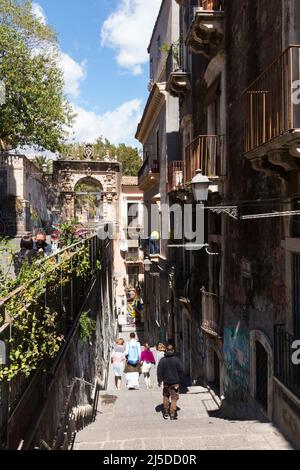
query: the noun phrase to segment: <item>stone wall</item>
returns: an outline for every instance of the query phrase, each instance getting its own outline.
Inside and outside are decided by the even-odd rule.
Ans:
[[[225,326],[224,345],[225,365],[229,363],[231,370],[225,370],[225,390],[237,389],[230,383],[230,376],[236,378],[242,377],[241,398],[245,398],[250,389],[249,354],[249,331],[254,330],[261,330],[273,344],[273,321],[286,307],[284,295],[284,257],[281,249],[282,227],[280,219],[268,219],[245,221],[235,221],[227,217],[226,222],[227,255],[225,259]],[[255,0],[233,0],[226,3],[227,106],[227,137],[228,141],[227,156],[227,201],[233,204],[247,200],[279,198],[282,190],[281,181],[275,177],[265,176],[261,173],[252,170],[249,162],[243,157],[244,145],[244,105],[243,92],[252,81],[274,60],[279,56],[282,50],[282,1],[263,2]],[[240,353],[238,337],[234,350],[231,343],[233,331],[243,332],[243,349]],[[268,212],[279,207],[259,207],[254,204],[248,208],[248,213]],[[228,358],[230,349],[232,358]]]

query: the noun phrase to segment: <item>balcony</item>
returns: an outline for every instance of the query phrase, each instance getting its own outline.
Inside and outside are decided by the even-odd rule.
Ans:
[[[202,322],[201,329],[211,336],[218,337],[222,336],[222,326],[220,310],[220,306],[219,297],[214,294],[206,292],[204,288],[201,289],[202,297]]]
[[[292,356],[296,349],[292,347],[295,340],[299,340],[299,337],[294,337],[286,331],[284,325],[275,325],[274,334],[275,349],[274,353],[274,361],[275,377],[293,393],[296,397],[300,399],[300,380],[299,365],[293,364],[292,360]]]
[[[170,193],[174,191],[178,191],[183,185],[183,178],[184,162],[182,161],[174,161],[168,164],[168,193]]]
[[[245,92],[245,157],[250,160],[253,168],[268,175],[279,174],[293,170],[300,170],[300,122],[299,91],[300,69],[300,46],[290,46],[251,84]]]
[[[175,43],[171,46],[166,63],[166,74],[167,80],[166,89],[172,96],[177,97],[184,95],[188,93],[191,87],[190,82],[190,77],[188,73],[187,73],[183,64],[184,50],[184,45]]]
[[[202,0],[199,6],[193,8],[193,17],[191,25],[186,38],[186,43],[194,53],[202,55],[208,59],[212,59],[224,46],[224,0]]]
[[[150,256],[151,259],[159,258],[160,254],[160,239],[153,239],[149,238],[145,239],[146,238],[142,239],[141,240],[141,244],[140,248],[146,255]]]
[[[184,183],[188,184],[195,175],[197,169],[201,169],[203,174],[212,180],[217,180],[226,175],[223,168],[224,164],[224,140],[222,136],[214,135],[202,135],[204,136],[199,136],[186,147],[184,169]]]
[[[139,188],[144,191],[148,190],[154,187],[159,181],[160,172],[159,169],[159,163],[157,157],[147,156],[141,168],[138,173],[138,180]]]

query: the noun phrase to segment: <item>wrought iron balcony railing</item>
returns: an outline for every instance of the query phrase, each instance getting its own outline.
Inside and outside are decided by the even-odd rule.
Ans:
[[[222,336],[222,327],[220,311],[220,300],[218,296],[214,294],[205,291],[205,289],[201,289],[202,297],[202,329],[208,333],[214,336]]]
[[[224,11],[224,6],[225,0],[202,0],[202,6],[203,10],[208,11]]]
[[[211,178],[225,176],[223,168],[224,166],[224,140],[222,136],[214,135],[203,135],[199,136],[186,147],[184,167],[184,182],[189,183],[195,175],[197,169],[201,169],[203,174]]]
[[[275,139],[296,129],[300,129],[299,87],[300,73],[300,46],[290,46],[251,84],[245,92],[245,153],[250,152],[270,142]]]
[[[182,94],[186,94],[190,88],[190,79],[186,69],[185,50],[185,45],[181,43],[174,43],[171,47],[167,58],[166,65],[166,77],[167,83],[166,88],[172,95],[177,97]]]
[[[152,186],[158,182],[160,170],[159,169],[159,162],[157,157],[155,156],[147,156],[141,168],[138,173],[138,177],[139,187],[142,189],[148,189]]]
[[[175,191],[182,187],[183,183],[183,178],[184,162],[182,161],[174,161],[168,164],[168,191],[169,193],[173,191]]]
[[[286,331],[284,325],[275,325],[274,331],[275,351],[274,361],[275,377],[295,395],[300,399],[300,365],[293,364],[292,356],[295,351],[292,347],[295,340],[299,340],[299,338],[294,337]]]

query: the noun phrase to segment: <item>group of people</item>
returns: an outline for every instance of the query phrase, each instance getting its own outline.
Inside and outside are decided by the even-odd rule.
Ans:
[[[20,251],[16,255],[14,259],[14,263],[15,275],[18,276],[22,267],[26,263],[31,265],[35,259],[39,256],[48,256],[52,254],[53,250],[51,245],[47,243],[45,233],[39,231],[33,239],[31,236],[25,236],[21,239],[20,246]]]
[[[150,372],[153,365],[157,365],[157,380],[159,387],[163,388],[163,418],[173,420],[177,419],[177,402],[179,398],[179,393],[180,383],[183,377],[183,368],[180,360],[175,354],[174,346],[170,344],[166,346],[162,343],[158,343],[155,356],[151,350],[149,343],[145,341],[143,351],[139,342],[137,341],[135,333],[130,333],[130,341],[126,343],[123,338],[119,338],[116,342],[112,353],[111,360],[115,377],[115,384],[117,389],[121,390],[122,377],[125,373],[127,390],[139,390],[139,376],[143,374],[147,389],[152,388]]]

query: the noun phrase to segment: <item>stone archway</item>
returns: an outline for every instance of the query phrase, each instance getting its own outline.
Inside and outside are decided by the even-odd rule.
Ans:
[[[271,343],[268,337],[260,330],[252,330],[250,333],[250,389],[252,398],[256,400],[257,398],[258,385],[257,382],[257,362],[258,354],[262,351],[267,355],[266,359],[267,363],[267,377],[264,378],[267,382],[267,402],[266,413],[271,421],[273,417],[273,351]]]
[[[74,200],[75,218],[78,222],[86,224],[97,223],[102,222],[103,218],[103,189],[102,185],[99,180],[90,176],[86,176],[79,180],[76,184],[74,188]]]
[[[101,188],[102,218],[102,223],[109,223],[118,224],[120,212],[119,203],[119,199],[121,191],[121,164],[116,161],[110,161],[108,157],[105,160],[93,159],[88,155],[86,159],[77,159],[65,158],[54,161],[53,165],[54,169],[53,186],[57,195],[56,200],[56,204],[53,210],[60,215],[61,221],[69,220],[75,217],[76,187],[81,181],[93,181],[95,185]]]

